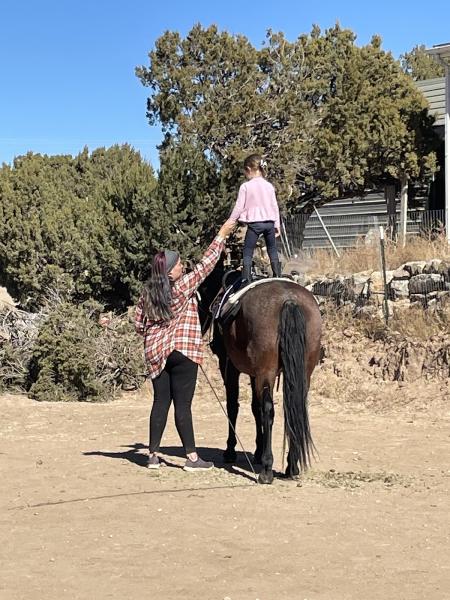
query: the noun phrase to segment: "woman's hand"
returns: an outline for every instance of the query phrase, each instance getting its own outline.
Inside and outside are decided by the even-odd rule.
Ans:
[[[236,222],[234,221],[227,220],[222,226],[217,234],[224,239],[229,235],[231,234],[234,229],[236,225]]]

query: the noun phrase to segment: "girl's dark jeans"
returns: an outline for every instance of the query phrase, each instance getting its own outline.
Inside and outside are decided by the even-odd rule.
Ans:
[[[251,268],[254,250],[259,237],[263,234],[266,245],[274,277],[280,276],[281,272],[276,245],[275,228],[273,221],[258,222],[248,223],[247,231],[244,243],[243,254],[243,279],[251,280]]]

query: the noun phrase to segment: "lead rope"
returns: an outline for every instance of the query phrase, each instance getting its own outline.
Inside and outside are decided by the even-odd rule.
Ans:
[[[248,455],[243,446],[242,442],[237,434],[235,429],[230,420],[221,400],[215,390],[204,369],[202,365],[199,366],[205,378],[217,400],[222,410],[225,415],[230,426],[243,452],[253,474],[256,482],[258,484],[258,480],[257,475],[250,460]]]

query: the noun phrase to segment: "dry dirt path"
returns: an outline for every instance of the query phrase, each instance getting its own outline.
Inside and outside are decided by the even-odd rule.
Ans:
[[[149,405],[147,390],[139,394],[129,394],[110,404],[40,404],[20,396],[1,396],[0,454],[1,478],[0,565],[0,598],[6,600],[114,599],[187,600],[386,600],[447,600],[450,596],[450,416],[444,404],[416,412],[410,407],[376,413],[368,409],[339,408],[312,395],[310,410],[313,433],[320,456],[300,483],[277,479],[271,487],[254,485],[241,454],[239,468],[229,471],[219,466],[211,473],[187,474],[179,468],[183,462],[171,417],[165,440],[168,465],[156,475],[143,468]],[[226,433],[225,418],[211,394],[200,391],[195,400],[197,442],[204,457],[219,460]],[[247,450],[253,450],[253,423],[247,402],[243,405],[238,429]],[[276,468],[281,469],[281,413],[279,404],[274,437]]]

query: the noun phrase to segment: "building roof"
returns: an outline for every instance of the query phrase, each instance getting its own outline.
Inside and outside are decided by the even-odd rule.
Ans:
[[[435,115],[436,119],[435,125],[437,126],[444,125],[445,109],[445,77],[437,78],[418,81],[415,82],[420,91],[421,91],[429,103],[430,113]]]

